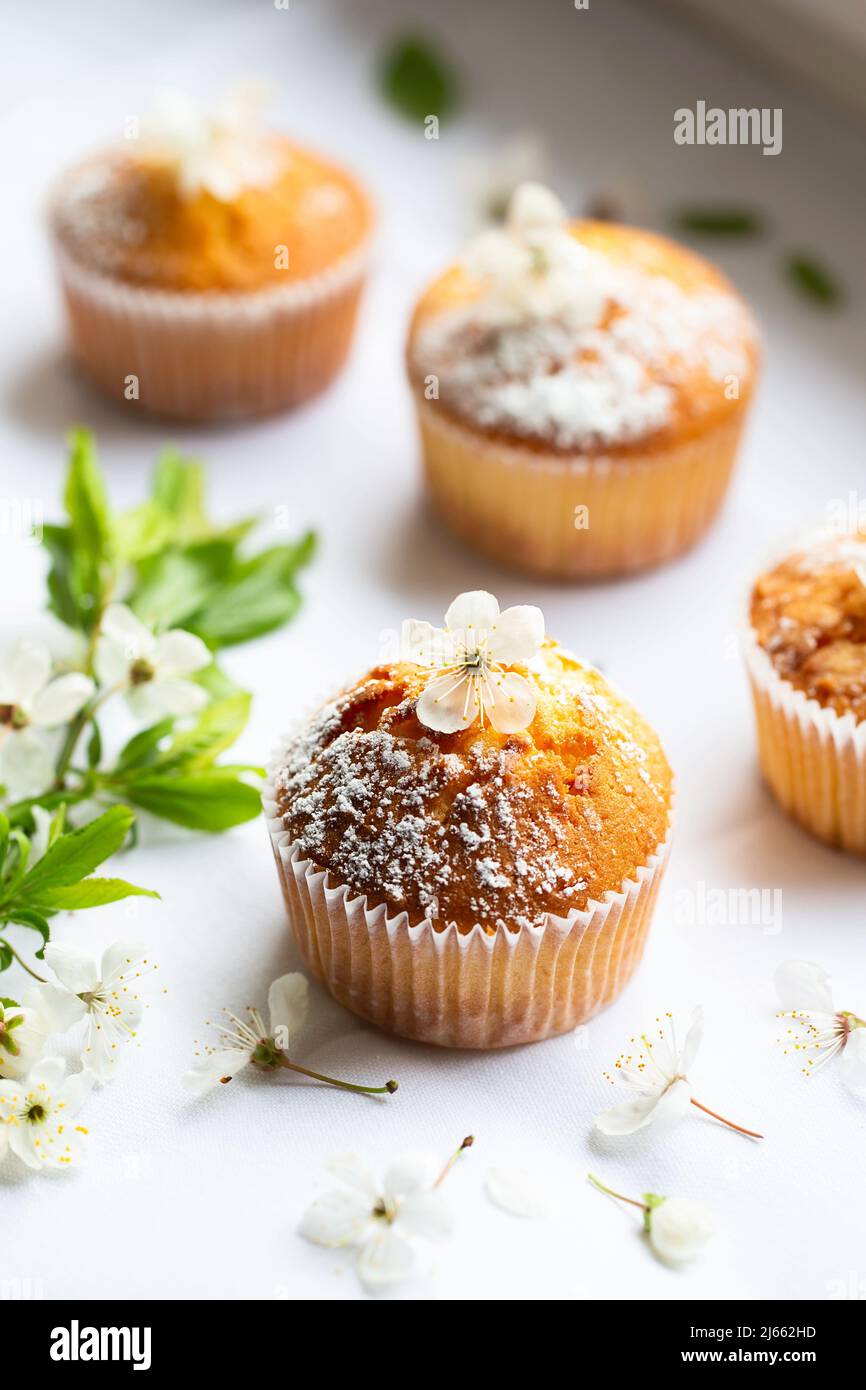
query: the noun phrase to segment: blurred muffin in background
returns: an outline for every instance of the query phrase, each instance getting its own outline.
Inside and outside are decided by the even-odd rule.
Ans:
[[[164,93],[136,139],[84,161],[60,179],[50,204],[50,221],[67,305],[73,351],[84,372],[109,396],[161,415],[192,420],[234,419],[277,411],[302,402],[329,384],[349,351],[368,255],[374,213],[365,192],[349,172],[263,127],[261,89],[247,83],[209,114],[182,93]]]
[[[540,610],[524,605],[501,612],[492,594],[462,594],[450,605],[444,630],[413,621],[404,625],[404,660],[375,667],[316,712],[278,752],[263,796],[273,851],[293,933],[305,961],[341,1004],[391,1032],[441,1046],[487,1049],[539,1040],[575,1028],[618,996],[640,961],[667,857],[673,778],[658,737],[633,706],[596,671],[546,637]]]
[[[688,250],[650,232],[594,221],[568,223],[556,196],[539,184],[524,184],[513,194],[504,229],[485,232],[471,243],[463,259],[429,286],[415,309],[408,341],[408,370],[417,405],[427,481],[435,509],[462,539],[491,557],[541,575],[571,578],[624,573],[656,565],[687,550],[706,531],[725,495],[755,383],[759,357],[756,326],[745,304],[718,270]]]
[[[757,722],[759,757],[764,777],[782,807],[802,825],[825,842],[855,853],[866,854],[866,532],[822,534],[757,578],[752,591],[746,653]]]

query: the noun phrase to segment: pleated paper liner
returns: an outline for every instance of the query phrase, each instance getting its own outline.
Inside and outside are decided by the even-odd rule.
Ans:
[[[620,889],[562,919],[550,914],[541,926],[487,934],[478,926],[462,935],[453,923],[437,931],[427,919],[413,924],[405,911],[390,917],[384,905],[374,907],[304,855],[290,839],[277,812],[277,762],[273,765],[263,800],[273,852],[293,934],[305,963],[341,1005],[382,1029],[418,1041],[446,1047],[488,1049],[533,1042],[575,1029],[618,996],[640,962],[669,847],[670,835]]]
[[[749,625],[745,633],[744,647],[756,715],[759,759],[763,775],[778,802],[799,824],[827,843],[855,854],[866,855],[866,720],[858,723],[853,713],[842,715],[810,698],[780,676]]]
[[[468,545],[505,564],[542,576],[575,579],[623,574],[659,565],[690,549],[707,530],[723,502],[735,462],[746,413],[746,403],[723,422],[706,430],[698,437],[651,452],[611,457],[546,453],[499,443],[449,417],[433,402],[416,393],[426,479],[433,505],[446,524]]]
[[[329,270],[304,281],[253,292],[162,291],[122,283],[84,268],[57,246],[56,254],[66,302],[73,353],[84,372],[106,395],[152,414],[189,421],[214,422],[269,414],[298,405],[326,387],[342,366],[350,347],[369,256],[368,242]]]

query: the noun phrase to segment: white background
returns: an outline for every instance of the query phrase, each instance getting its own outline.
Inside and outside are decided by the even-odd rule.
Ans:
[[[582,13],[568,3],[424,6],[242,3],[49,3],[6,10],[0,135],[4,154],[1,495],[57,509],[64,462],[63,429],[77,421],[95,429],[116,504],[139,500],[156,450],[168,438],[208,459],[216,515],[287,508],[293,529],[314,524],[322,539],[300,618],[282,634],[227,654],[225,665],[255,693],[255,714],[238,752],[261,761],[298,710],[378,659],[382,633],[410,615],[438,621],[453,594],[474,586],[544,607],[549,631],[606,670],[660,729],[680,783],[676,848],[643,968],[623,997],[582,1035],[497,1055],[447,1054],[395,1040],[361,1025],[317,989],[300,1054],[311,1065],[359,1080],[400,1079],[398,1096],[377,1102],[268,1076],[246,1078],[197,1103],[178,1086],[206,1016],[264,998],[270,979],[296,964],[262,822],[214,840],[151,824],[123,872],[162,891],[162,904],[120,905],[60,923],[58,938],[95,949],[123,934],[146,939],[169,993],[157,996],[124,1076],[88,1102],[88,1162],[75,1173],[42,1178],[8,1160],[0,1178],[0,1280],[29,1281],[46,1296],[358,1297],[350,1259],[304,1244],[294,1230],[329,1155],[354,1148],[376,1164],[409,1147],[446,1155],[468,1131],[478,1142],[447,1182],[459,1233],[436,1253],[434,1275],[400,1292],[417,1298],[543,1298],[818,1297],[865,1295],[863,1149],[866,1113],[830,1071],[807,1083],[776,1046],[772,970],[785,957],[817,958],[838,980],[838,1006],[866,1010],[864,867],[808,840],[773,806],[756,773],[751,711],[734,635],[744,586],[771,549],[864,482],[863,137],[791,90],[635,6],[596,0]],[[728,507],[709,539],[683,562],[637,580],[584,587],[545,586],[499,570],[459,548],[431,522],[420,497],[416,439],[400,360],[408,313],[420,286],[452,255],[468,228],[458,163],[531,126],[551,139],[561,189],[571,202],[628,179],[633,217],[662,227],[667,209],[684,200],[748,201],[769,212],[773,235],[760,243],[718,246],[718,256],[755,306],[766,336],[766,375]],[[353,164],[377,194],[382,220],[377,262],[350,367],[329,394],[293,416],[230,430],[184,430],[133,419],[90,396],[63,359],[60,308],[40,216],[49,177],[140,112],[154,86],[170,82],[210,94],[249,71],[273,79],[276,123]],[[692,1113],[667,1138],[649,1131],[617,1143],[592,1136],[592,1116],[613,1099],[602,1075],[629,1036],[668,1008],[683,1018],[697,1001],[707,1008],[706,1041],[692,1076],[698,1098],[768,1135],[760,1147]],[[412,12],[460,58],[465,112],[432,143],[380,103],[372,73],[386,37],[409,26]],[[647,1190],[700,1197],[715,1209],[719,1236],[701,1264],[673,1273],[652,1259],[634,1213],[593,1192],[583,1179],[589,1167],[633,1195]],[[673,110],[697,102],[784,108],[784,152],[674,146]],[[678,921],[676,893],[708,887],[782,889],[781,924],[703,927]],[[780,251],[791,243],[819,252],[849,285],[849,307],[829,315],[798,299],[777,270]],[[43,598],[42,555],[2,538],[3,636],[27,630]],[[547,1220],[523,1223],[492,1208],[482,1191],[488,1167],[528,1162],[552,1199]]]

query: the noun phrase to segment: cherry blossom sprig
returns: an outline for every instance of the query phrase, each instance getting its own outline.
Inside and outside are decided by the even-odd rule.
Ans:
[[[699,1007],[694,1010],[682,1048],[678,1048],[674,1023],[671,1013],[656,1018],[654,1030],[629,1039],[631,1050],[620,1055],[612,1073],[605,1074],[608,1081],[630,1092],[632,1098],[596,1116],[595,1127],[608,1136],[624,1136],[645,1128],[654,1122],[679,1119],[690,1104],[735,1131],[753,1139],[762,1139],[763,1135],[733,1122],[705,1106],[692,1095],[688,1072],[696,1058],[703,1035],[703,1010]]]
[[[586,1177],[596,1189],[617,1200],[635,1207],[643,1212],[644,1229],[655,1252],[666,1263],[677,1264],[689,1261],[699,1255],[713,1234],[713,1223],[708,1208],[689,1198],[667,1197],[652,1193],[645,1193],[640,1200],[614,1191],[589,1172]]]
[[[343,1090],[364,1094],[392,1094],[399,1088],[396,1080],[388,1080],[383,1086],[370,1086],[347,1082],[315,1071],[290,1058],[287,1051],[291,1039],[303,1026],[308,1012],[308,981],[302,974],[295,972],[284,975],[273,982],[268,993],[268,1026],[264,1021],[259,1010],[251,1006],[247,1010],[249,1021],[226,1009],[226,1022],[219,1026],[216,1045],[203,1045],[191,1070],[182,1078],[186,1087],[198,1095],[228,1083],[241,1071],[251,1065],[265,1072],[273,1072],[282,1068]]]
[[[331,1248],[356,1248],[356,1270],[363,1285],[371,1290],[400,1283],[416,1273],[427,1243],[446,1239],[453,1233],[453,1218],[439,1190],[458,1160],[474,1144],[474,1136],[467,1136],[441,1169],[433,1155],[412,1153],[400,1157],[388,1168],[380,1184],[367,1167],[354,1153],[334,1158],[325,1166],[340,1184],[312,1203],[302,1218],[298,1233],[313,1243]]]
[[[840,1010],[835,1007],[829,976],[820,965],[808,961],[792,960],[780,964],[775,975],[775,985],[782,1008],[776,1017],[789,1020],[792,1025],[779,1040],[785,1054],[793,1055],[800,1062],[803,1075],[809,1077],[838,1057],[842,1079],[852,1091],[866,1094],[866,1020],[849,1010]]]
[[[411,618],[402,624],[402,659],[433,671],[415,706],[418,719],[427,727],[447,735],[468,728],[478,721],[483,729],[485,722],[501,733],[513,733],[529,727],[536,711],[536,695],[532,682],[515,665],[524,667],[536,657],[544,641],[544,618],[540,609],[527,605],[513,607],[501,612],[497,598],[483,590],[460,594],[448,608],[443,629]]]

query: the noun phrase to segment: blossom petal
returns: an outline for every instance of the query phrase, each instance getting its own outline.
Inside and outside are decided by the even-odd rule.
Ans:
[[[0,747],[0,780],[5,786],[10,799],[18,799],[43,793],[52,783],[54,772],[51,759],[46,748],[36,733],[28,728],[8,734]]]
[[[517,672],[491,673],[488,678],[485,699],[485,713],[494,729],[505,734],[517,732],[527,728],[532,722],[536,709],[536,694],[531,682]]]
[[[113,687],[121,684],[128,678],[130,661],[127,650],[122,644],[104,636],[100,636],[96,643],[94,655],[94,668],[101,684],[106,687]]]
[[[513,1215],[525,1218],[537,1218],[545,1215],[548,1209],[543,1188],[538,1178],[526,1169],[495,1167],[488,1170],[485,1185],[488,1198],[500,1209]]]
[[[333,1248],[362,1244],[367,1238],[374,1221],[372,1199],[360,1193],[346,1189],[333,1189],[314,1202],[303,1215],[298,1232],[313,1243]]]
[[[478,716],[479,710],[477,698],[469,677],[447,673],[430,680],[416,702],[416,716],[426,727],[442,733],[451,734],[470,727]]]
[[[27,992],[26,998],[31,1005],[45,1033],[65,1032],[86,1014],[86,1006],[77,994],[66,988],[61,988],[51,983],[37,985]],[[46,959],[49,947],[46,947]]]
[[[664,1091],[658,1100],[653,1118],[655,1122],[667,1124],[680,1119],[685,1113],[691,1101],[691,1088],[684,1078],[677,1078]]]
[[[192,673],[210,664],[213,658],[207,646],[198,636],[181,629],[173,629],[163,634],[157,639],[156,662],[160,669],[183,675]]]
[[[430,1189],[437,1178],[441,1165],[431,1154],[418,1152],[411,1152],[400,1156],[390,1165],[385,1175],[384,1184],[385,1195],[389,1197],[407,1197]]]
[[[691,1016],[690,1023],[678,1061],[677,1070],[686,1075],[696,1059],[703,1038],[704,1016],[702,1006],[697,1006]]]
[[[327,1170],[340,1181],[362,1193],[370,1199],[371,1207],[379,1197],[377,1184],[370,1170],[360,1157],[354,1153],[345,1153],[331,1158],[326,1165]]]
[[[472,646],[480,635],[490,631],[497,622],[500,612],[499,604],[495,596],[486,591],[469,591],[458,595],[448,608],[445,617],[445,625],[447,630],[468,645]]]
[[[467,274],[476,279],[485,279],[489,277],[518,277],[524,274],[527,268],[527,257],[525,249],[511,236],[499,229],[488,229],[474,237],[462,255],[461,262]]]
[[[543,612],[537,607],[528,605],[512,606],[502,612],[491,630],[487,650],[494,660],[506,665],[517,662],[527,662],[533,659],[544,642],[545,626]]]
[[[778,996],[783,1010],[814,1011],[831,1015],[835,1012],[829,974],[817,963],[800,960],[790,960],[780,964],[775,973],[774,981]]]
[[[62,1058],[54,1057],[47,1057],[39,1060],[31,1070],[27,1079],[28,1087],[45,1086],[49,1092],[54,1092],[62,1086],[66,1073],[66,1063]]]
[[[510,200],[506,216],[508,228],[517,231],[539,228],[558,227],[566,218],[565,209],[556,194],[543,184],[533,181],[528,181],[519,185],[515,190]]]
[[[251,1062],[251,1052],[238,1049],[217,1049],[198,1058],[191,1069],[182,1078],[182,1084],[193,1093],[200,1095],[221,1084],[228,1082]]]
[[[452,636],[442,628],[437,628],[429,623],[414,619],[406,619],[402,624],[400,649],[402,660],[432,668],[453,662],[458,654]]]
[[[701,1251],[713,1234],[713,1222],[710,1212],[702,1204],[687,1198],[668,1198],[650,1210],[649,1226],[650,1242],[657,1254],[663,1259],[671,1263],[679,1263],[695,1258]]]
[[[400,1205],[398,1213],[399,1226],[410,1235],[430,1240],[445,1240],[453,1233],[454,1225],[452,1213],[443,1196],[438,1192],[428,1191],[407,1197]]]
[[[855,1028],[850,1032],[846,1045],[841,1054],[841,1075],[844,1082],[855,1093],[866,1094],[866,1027],[861,1026]]]
[[[621,1136],[633,1133],[647,1126],[652,1122],[660,1097],[656,1095],[635,1098],[617,1105],[598,1115],[595,1120],[595,1126],[600,1132],[609,1136]]]
[[[71,720],[89,700],[95,688],[91,678],[81,673],[72,672],[58,677],[50,682],[35,696],[31,710],[31,719],[34,724],[46,728],[55,728]]]
[[[268,995],[268,1003],[271,1033],[275,1033],[277,1029],[284,1029],[290,1037],[301,1028],[306,1018],[309,1003],[307,978],[298,971],[281,976],[271,984]]]
[[[118,645],[125,654],[127,664],[142,658],[153,658],[156,651],[156,640],[151,632],[125,604],[112,604],[105,609],[100,626],[101,634]]]
[[[395,1227],[379,1222],[363,1245],[359,1253],[357,1265],[359,1276],[366,1287],[373,1288],[396,1284],[406,1279],[413,1271],[416,1261],[415,1251],[410,1242],[405,1239]]]
[[[137,943],[118,941],[109,946],[103,954],[100,967],[100,978],[103,983],[114,982],[122,977],[126,981],[134,976],[136,967],[145,957],[145,948]]]
[[[7,653],[0,667],[0,704],[17,705],[27,705],[49,680],[52,662],[49,649],[43,644],[26,639],[21,639],[15,643]]]
[[[62,1087],[61,1096],[68,1116],[75,1116],[82,1107],[93,1087],[93,1078],[85,1072],[79,1072],[67,1078]]]
[[[63,986],[75,995],[92,991],[99,982],[96,963],[90,956],[74,948],[50,942],[45,947],[45,959]]]
[[[190,681],[180,678],[158,676],[152,680],[133,688],[127,696],[128,702],[136,714],[143,719],[159,718],[166,715],[177,716],[193,714],[202,708],[208,701],[208,694],[202,687]]]

